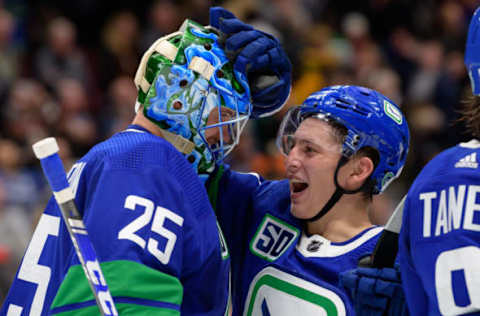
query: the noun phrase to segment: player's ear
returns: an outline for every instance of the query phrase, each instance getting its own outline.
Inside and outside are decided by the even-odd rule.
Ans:
[[[358,156],[360,157],[355,157],[346,165],[349,165],[348,174],[347,179],[346,177],[345,185],[344,189],[349,190],[355,190],[361,187],[363,184],[374,171],[374,164],[371,158],[364,156]]]

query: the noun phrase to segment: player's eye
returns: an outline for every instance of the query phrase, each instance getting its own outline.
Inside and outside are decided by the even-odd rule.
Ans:
[[[283,146],[283,150],[286,155],[288,155],[295,145],[295,140],[294,136],[290,135],[287,135],[283,137],[283,143],[282,141]]]
[[[234,117],[235,112],[232,110],[228,108],[222,107],[221,112],[221,121],[224,122],[232,120]]]
[[[297,145],[299,150],[305,154],[307,155],[311,155],[317,153],[318,151],[316,147],[312,145],[312,143],[306,140],[305,140],[299,139],[301,140],[297,140]]]
[[[305,143],[307,144],[303,144],[302,149],[304,153],[308,155],[312,155],[317,153],[319,152],[318,149],[313,146],[309,145],[311,144]]]

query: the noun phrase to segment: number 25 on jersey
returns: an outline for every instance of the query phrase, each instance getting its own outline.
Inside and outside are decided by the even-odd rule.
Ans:
[[[124,207],[128,210],[135,211],[137,207],[143,207],[143,213],[119,231],[118,235],[118,239],[128,239],[135,243],[143,249],[147,246],[147,250],[163,264],[167,265],[168,264],[176,242],[177,236],[171,231],[164,227],[165,219],[168,219],[180,227],[183,225],[184,218],[161,206],[155,206],[151,200],[135,195],[129,195],[125,201]],[[156,233],[167,240],[166,244],[163,250],[159,248],[159,242],[155,239],[151,237],[146,240],[139,236],[137,232],[147,225],[151,225],[151,231]]]

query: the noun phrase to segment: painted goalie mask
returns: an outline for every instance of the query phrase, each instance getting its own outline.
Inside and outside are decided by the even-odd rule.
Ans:
[[[250,115],[252,106],[249,87],[245,74],[233,70],[233,66],[218,43],[219,38],[214,28],[204,27],[187,19],[178,31],[157,40],[144,54],[134,80],[138,90],[136,112],[143,106],[143,114],[162,129],[162,135],[180,151],[185,154],[187,159],[199,174],[207,173],[213,170],[215,162],[220,163],[238,142],[242,131]]]

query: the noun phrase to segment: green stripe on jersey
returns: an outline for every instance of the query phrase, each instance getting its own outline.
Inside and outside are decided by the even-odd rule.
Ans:
[[[177,278],[133,261],[120,260],[116,261],[104,262],[100,264],[103,273],[113,298],[118,297],[128,297],[169,303],[181,306],[183,295],[183,288],[181,282]],[[95,299],[80,264],[70,267],[68,272],[59,289],[51,307],[51,309]],[[124,312],[134,311],[137,316],[137,309],[141,315],[163,310],[162,315],[180,315],[178,311],[170,310],[163,308],[124,303],[115,304],[120,315]],[[86,315],[90,315],[98,313],[98,308],[96,305],[73,311],[77,315],[82,315],[84,309]],[[69,313],[62,313],[58,315],[66,315]]]

